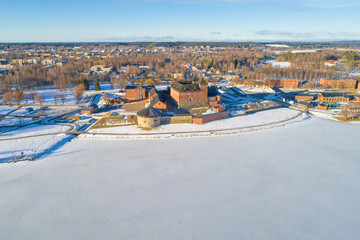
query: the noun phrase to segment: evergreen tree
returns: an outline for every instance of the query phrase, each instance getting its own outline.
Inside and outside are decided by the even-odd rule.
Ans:
[[[95,85],[95,91],[100,91],[100,86],[99,81],[97,78]]]
[[[84,79],[81,79],[80,83],[84,84],[85,88],[85,90],[89,90],[89,82],[87,78],[82,78]]]

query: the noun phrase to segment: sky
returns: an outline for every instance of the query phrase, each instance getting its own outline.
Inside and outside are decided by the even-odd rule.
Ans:
[[[358,27],[360,23],[360,0],[64,0],[60,1],[52,0],[1,0],[0,42],[113,42],[136,41],[325,41],[348,40],[360,40],[360,31]]]

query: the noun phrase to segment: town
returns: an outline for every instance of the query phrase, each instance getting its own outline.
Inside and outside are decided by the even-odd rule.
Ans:
[[[121,136],[128,135],[152,135],[181,132],[195,134],[207,132],[237,130],[243,128],[244,116],[254,117],[253,123],[265,111],[277,117],[276,109],[292,109],[299,118],[302,113],[348,122],[359,120],[360,113],[359,54],[360,49],[357,45],[337,46],[299,45],[244,43],[237,44],[223,43],[210,43],[203,45],[196,43],[171,44],[165,43],[130,43],[126,45],[106,44],[65,44],[61,45],[17,44],[0,45],[1,83],[0,129],[3,140],[29,138],[15,133],[24,130],[38,134],[45,134],[49,138],[56,135],[59,139],[26,151],[20,150],[2,156],[2,162],[38,159],[55,146],[60,146],[71,139],[80,135],[87,136],[112,134]],[[279,118],[274,121],[267,117],[268,125],[295,118],[291,114],[286,118]],[[49,130],[51,126],[56,126],[62,130]],[[45,125],[46,129],[37,131]],[[210,126],[208,122],[217,122]]]

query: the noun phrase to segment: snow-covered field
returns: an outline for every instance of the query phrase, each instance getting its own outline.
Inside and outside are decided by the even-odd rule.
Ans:
[[[340,239],[357,240],[360,235],[360,174],[359,126],[314,117],[309,120],[279,128],[240,135],[218,137],[157,140],[145,141],[113,141],[81,138],[74,140],[43,160],[0,165],[0,239],[12,240],[17,239],[88,239],[182,239],[242,239],[275,240],[279,239],[336,240]]]
[[[252,114],[230,118],[225,119],[211,122],[203,124],[172,124],[162,125],[158,127],[151,130],[144,130],[134,125],[109,128],[94,129],[89,131],[91,133],[132,133],[130,134],[139,133],[165,133],[172,132],[170,133],[183,132],[206,131],[224,130],[229,129],[249,127],[262,125],[274,123],[288,119],[290,119],[298,115],[299,111],[289,109],[285,108],[276,109],[259,112]]]
[[[41,135],[41,134],[58,133],[64,132],[70,130],[70,126],[56,125],[29,125],[29,126],[18,129],[14,131],[8,132],[0,135],[0,146],[1,144],[0,153],[0,162],[6,162],[11,161],[13,157],[20,157],[22,152],[25,156],[40,153],[53,146],[66,137],[65,134],[54,135],[40,136],[28,138],[21,138],[22,137]],[[11,139],[13,140],[3,140],[5,139]],[[15,138],[19,138],[21,139],[14,139]]]

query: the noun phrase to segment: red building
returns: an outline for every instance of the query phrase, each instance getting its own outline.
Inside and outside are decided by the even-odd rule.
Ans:
[[[267,78],[269,79],[265,79],[265,83],[269,86],[271,87],[288,88],[298,88],[299,84],[299,80],[294,78]]]
[[[338,78],[339,79],[331,78],[321,78],[320,81],[320,85],[322,88],[326,88],[345,89],[356,89],[357,85],[357,80],[352,79]]]
[[[142,86],[126,86],[125,91],[126,95],[126,99],[131,100],[141,100],[146,98],[146,88],[145,88]]]
[[[346,102],[350,101],[350,97],[346,95],[335,93],[319,93],[318,95],[318,99],[319,101],[328,102]]]
[[[180,82],[176,81],[171,85],[170,92],[171,97],[176,104],[179,109],[188,108],[198,107],[203,106],[208,106],[208,87],[206,82],[199,83],[185,82]]]
[[[297,101],[310,101],[314,100],[315,97],[313,95],[299,94],[300,95],[296,95],[295,98]]]
[[[155,88],[152,88],[149,92],[149,96],[150,106],[154,108],[162,110],[166,110],[167,109],[167,105],[165,99],[161,98],[157,91],[156,92]]]

